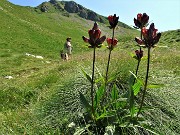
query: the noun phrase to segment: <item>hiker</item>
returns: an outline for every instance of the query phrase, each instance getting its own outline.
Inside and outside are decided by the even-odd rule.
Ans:
[[[66,40],[66,43],[64,45],[64,54],[68,56],[69,58],[72,53],[72,51],[71,38],[69,36]]]

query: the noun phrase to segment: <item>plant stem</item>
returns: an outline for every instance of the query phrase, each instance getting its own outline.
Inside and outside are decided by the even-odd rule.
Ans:
[[[135,72],[136,77],[137,77],[140,64],[141,60],[142,59],[139,59],[137,65],[136,70],[136,74]],[[142,26],[141,28],[140,37],[142,41]],[[135,78],[133,84],[134,84],[136,80]],[[140,53],[141,51],[141,45],[140,47]]]
[[[136,69],[136,73],[135,74],[137,78],[139,67],[141,60],[138,60],[138,63]],[[134,78],[133,85],[135,84],[136,80],[136,78]],[[134,95],[134,91],[132,91],[133,97]]]
[[[108,62],[106,70],[105,83],[105,89],[107,84],[108,79],[108,75],[109,67],[111,56],[112,47],[114,39],[114,29],[116,28],[113,28],[112,41],[111,48],[110,46],[109,51]]]
[[[110,48],[109,52],[108,61],[106,72],[105,85],[106,86],[107,85],[108,77],[109,65],[110,64],[111,52],[112,50]]]
[[[146,92],[148,80],[149,72],[150,58],[150,51],[151,47],[148,47],[148,57],[147,66],[146,77],[145,82],[144,89],[141,102],[140,105],[139,112],[138,110],[137,116],[138,118],[138,114],[139,115],[143,105]]]
[[[95,51],[96,47],[94,47],[93,56],[93,61],[92,74],[91,87],[91,95],[92,109],[91,107],[93,115],[94,115],[94,77],[95,63]]]
[[[142,60],[138,60],[138,62],[135,75],[137,76],[139,68],[140,62]]]
[[[138,62],[136,70],[136,74],[135,74],[137,77],[138,73],[139,67],[141,60],[142,59],[138,60]],[[141,28],[140,37],[142,41],[142,26]],[[140,53],[141,51],[141,45],[140,47]],[[135,81],[134,82],[135,84]]]

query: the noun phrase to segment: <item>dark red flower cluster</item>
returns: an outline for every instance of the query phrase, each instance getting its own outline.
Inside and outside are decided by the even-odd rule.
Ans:
[[[111,29],[117,27],[115,26],[119,23],[118,22],[119,17],[118,16],[117,18],[115,13],[114,16],[110,15],[109,17],[108,15],[108,18],[110,26]]]
[[[147,25],[145,24],[147,24],[149,20],[149,16],[145,13],[141,14],[140,12],[138,15],[137,13],[137,18],[138,19],[134,18],[134,23],[136,27],[136,28],[140,28],[140,29],[145,26]]]
[[[161,36],[161,33],[157,33],[157,31],[159,30],[155,29],[154,23],[152,23],[149,28],[150,29],[146,29],[144,26],[142,29],[142,34],[144,38],[145,39],[141,39],[137,37],[135,39],[136,42],[141,45],[143,44],[147,47],[154,47],[155,44],[158,43]]]
[[[109,15],[108,18],[110,26],[110,29],[113,29],[113,34],[112,38],[107,38],[107,41],[106,39],[108,46],[106,47],[112,51],[113,49],[117,44],[118,40],[115,38],[114,37],[114,32],[116,25],[117,27],[119,17],[115,16],[117,15],[115,13],[113,17],[113,15]]]
[[[138,60],[142,60],[141,59],[143,56],[143,51],[141,50],[136,50],[135,53]]]
[[[107,38],[106,40],[108,45],[108,49],[112,49],[117,45],[118,41],[116,38],[111,39],[113,38]]]
[[[98,25],[95,21],[93,28],[92,29],[88,31],[89,35],[89,38],[87,38],[84,36],[82,37],[85,42],[90,44],[89,48],[93,48],[97,47],[100,48],[102,43],[105,41],[106,37],[106,36],[99,37],[101,36],[101,31],[98,27]]]

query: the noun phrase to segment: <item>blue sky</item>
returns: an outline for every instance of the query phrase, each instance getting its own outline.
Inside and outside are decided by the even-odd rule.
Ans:
[[[169,30],[180,29],[180,0],[107,0],[74,0],[74,1],[83,6],[96,12],[101,15],[106,16],[116,14],[120,17],[120,21],[121,21],[131,26],[133,25],[133,18],[136,17],[137,13],[147,13],[150,17],[150,21],[155,23],[155,26],[158,30],[160,32]],[[36,6],[43,2],[49,0],[8,0],[11,2],[15,4],[26,6]]]

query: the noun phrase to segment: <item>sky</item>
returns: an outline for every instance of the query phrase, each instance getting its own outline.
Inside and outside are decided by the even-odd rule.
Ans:
[[[140,13],[146,13],[150,16],[149,21],[154,23],[155,24],[155,28],[160,32],[170,30],[180,29],[180,0],[73,0],[77,3],[101,15],[106,16],[117,14],[115,15],[119,16],[119,21],[123,22],[129,25],[129,26],[133,26],[134,24],[133,19],[136,18],[137,14]],[[30,6],[34,7],[40,4],[45,1],[49,1],[47,0],[7,0],[12,3],[23,6]]]

